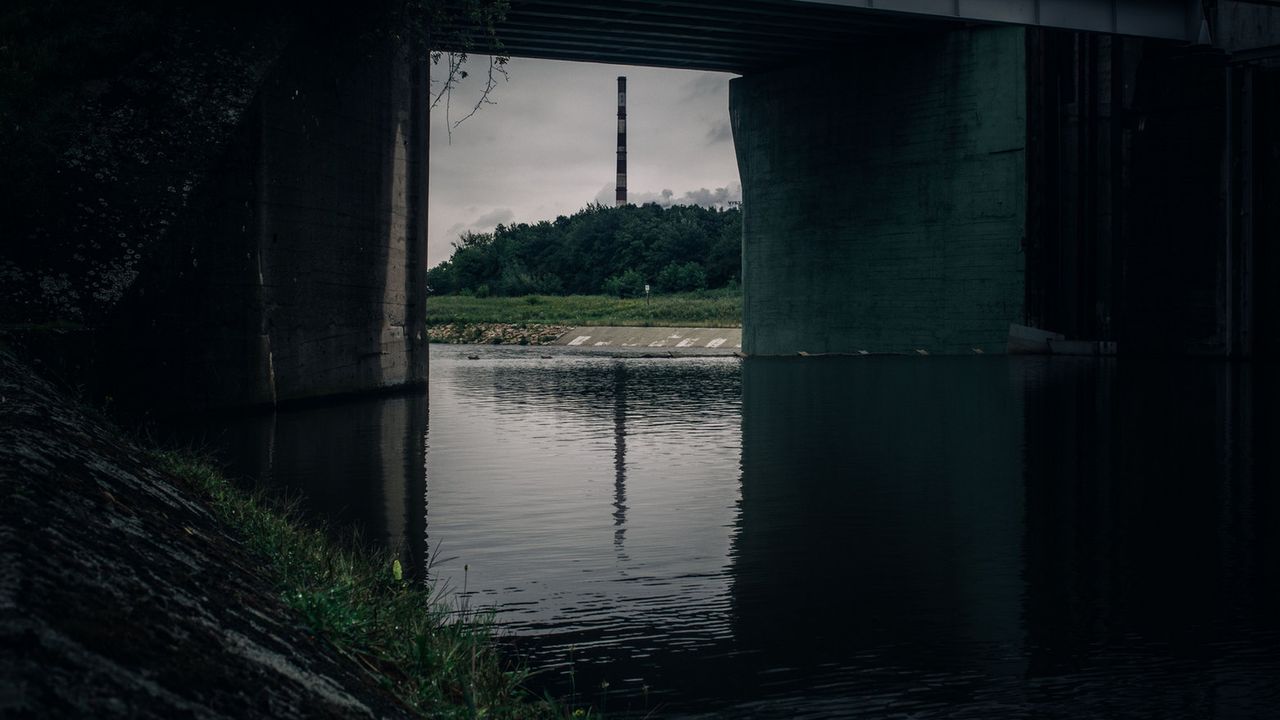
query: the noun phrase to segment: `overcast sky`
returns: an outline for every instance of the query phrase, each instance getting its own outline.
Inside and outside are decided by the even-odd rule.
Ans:
[[[613,204],[616,154],[616,77],[628,77],[628,200],[708,204],[740,199],[740,187],[728,119],[728,74],[512,58],[508,66],[510,78],[492,94],[497,105],[487,105],[448,135],[443,102],[432,111],[431,126],[428,265],[448,259],[452,241],[464,230],[489,231],[498,223],[533,222],[575,212],[591,201]],[[472,75],[453,96],[451,114],[455,121],[470,111],[484,78]],[[471,73],[483,73],[488,58],[475,57],[468,63]]]

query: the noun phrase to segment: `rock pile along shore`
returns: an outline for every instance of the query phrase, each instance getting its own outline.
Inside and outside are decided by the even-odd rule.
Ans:
[[[429,326],[428,330],[429,342],[452,344],[552,345],[562,335],[574,327],[567,325],[518,324],[506,323],[449,323]]]

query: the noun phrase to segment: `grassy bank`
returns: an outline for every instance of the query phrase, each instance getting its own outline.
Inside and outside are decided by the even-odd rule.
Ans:
[[[496,323],[589,326],[666,326],[689,327],[736,327],[741,325],[742,299],[739,291],[718,290],[655,296],[647,301],[643,298],[619,298],[599,295],[585,296],[542,296],[504,297],[432,296],[427,303],[427,322],[431,325],[454,323]]]
[[[494,645],[490,624],[482,614],[453,612],[426,587],[403,579],[399,561],[391,554],[381,555],[339,546],[322,533],[236,488],[208,463],[180,454],[165,451],[156,457],[161,467],[204,495],[219,518],[240,533],[249,549],[260,557],[283,602],[297,612],[308,627],[369,672],[386,688],[427,718],[550,718],[562,713],[530,696],[522,687],[525,672],[508,668]]]

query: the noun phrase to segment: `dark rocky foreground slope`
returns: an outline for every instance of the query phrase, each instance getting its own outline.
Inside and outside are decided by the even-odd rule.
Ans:
[[[409,715],[365,673],[295,621],[249,553],[182,483],[149,467],[144,452],[83,411],[20,363],[0,352],[0,717],[282,718],[295,717],[396,717]]]

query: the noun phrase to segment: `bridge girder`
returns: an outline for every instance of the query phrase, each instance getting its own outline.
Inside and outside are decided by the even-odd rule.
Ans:
[[[777,67],[805,56],[835,52],[857,40],[933,32],[952,27],[977,24],[1010,24],[1124,34],[1196,43],[1204,40],[1204,15],[1200,0],[510,0],[510,10],[496,31],[504,53],[512,56],[736,72],[744,73]],[[460,26],[445,26],[440,38],[459,37]],[[459,50],[442,43],[438,50]]]
[[[1165,39],[1196,43],[1203,41],[1205,15],[1202,0],[795,0],[799,3],[829,5],[879,11],[888,13],[950,18],[967,22],[1011,24]]]

